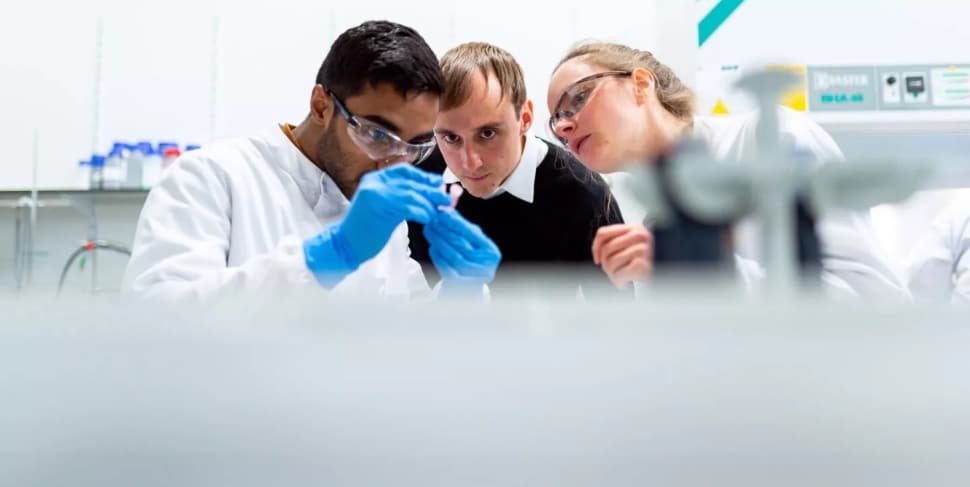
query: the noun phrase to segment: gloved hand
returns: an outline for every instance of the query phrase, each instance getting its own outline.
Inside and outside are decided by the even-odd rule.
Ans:
[[[424,235],[429,244],[429,253],[432,261],[442,277],[442,292],[448,292],[454,290],[471,291],[480,290],[482,285],[492,281],[501,259],[501,254],[495,243],[485,235],[481,228],[467,220],[455,210],[449,208],[437,212],[424,229]]]
[[[328,289],[334,287],[348,274],[354,271],[364,262],[374,257],[386,244],[395,229],[406,220],[427,224],[438,211],[438,206],[450,206],[450,198],[443,190],[443,181],[440,175],[432,174],[407,164],[400,164],[364,175],[351,201],[348,212],[342,220],[315,237],[304,242],[304,254],[307,266],[321,284]]]

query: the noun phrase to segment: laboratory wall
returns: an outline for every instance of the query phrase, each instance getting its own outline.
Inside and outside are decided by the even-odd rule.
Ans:
[[[757,0],[696,0],[700,11],[709,12],[719,4],[730,4],[735,8],[701,47],[697,55],[701,113],[713,114],[719,100],[725,104],[721,108],[731,113],[748,111],[754,104],[731,88],[732,76],[718,76],[724,70],[769,65],[821,66],[914,65],[970,65],[970,33],[966,28],[970,13],[970,3],[956,0],[887,0],[880,2],[852,2],[835,0],[793,1]],[[833,135],[850,160],[878,157],[907,158],[913,160],[939,158],[951,165],[944,175],[928,183],[934,187],[896,205],[883,205],[874,209],[873,216],[880,239],[889,254],[901,261],[925,231],[937,212],[970,184],[970,109],[947,109],[943,110],[808,112]]]
[[[968,60],[966,23],[970,10],[970,4],[959,0],[885,0],[878,2],[855,2],[840,0],[785,1],[769,0],[734,0],[739,6],[725,23],[704,45],[699,55],[701,64],[721,64],[757,61],[811,64],[950,63]],[[715,0],[696,0],[700,3],[717,4]]]
[[[734,81],[730,75],[717,76],[718,71],[744,70],[767,65],[807,66],[954,65],[970,65],[970,54],[965,47],[970,40],[965,24],[970,12],[970,3],[953,0],[887,0],[883,2],[849,2],[830,0],[780,2],[769,0],[696,0],[699,12],[711,12],[716,6],[731,5],[727,18],[715,15],[717,21],[708,24],[707,33],[696,57],[702,80],[715,82],[700,83],[701,113],[713,113],[717,100],[731,95],[730,83]],[[955,120],[967,121],[968,110],[885,112],[880,113],[850,110],[839,113],[812,113],[813,117],[827,124],[871,123],[884,126],[887,122],[926,121],[936,123]],[[727,99],[727,112],[745,111],[752,105],[743,99]]]
[[[489,2],[486,8],[435,0],[334,3],[304,0],[284,3],[268,12],[237,5],[224,8],[214,1],[182,11],[173,8],[156,14],[83,12],[66,16],[30,15],[29,10],[44,10],[44,1],[34,4],[26,13],[0,17],[0,45],[8,46],[0,70],[5,89],[0,94],[0,133],[4,138],[5,155],[0,161],[0,189],[39,188],[58,189],[76,186],[78,161],[108,150],[112,141],[163,140],[189,144],[265,130],[282,121],[297,122],[303,117],[317,70],[336,34],[367,19],[387,18],[416,27],[439,55],[459,42],[484,39],[509,49],[523,65],[540,120],[546,117],[545,88],[554,64],[574,41],[586,38],[612,40],[664,50],[659,33],[672,40],[691,38],[693,15],[674,12],[692,12],[687,3],[672,1],[630,3],[617,0],[599,1],[595,9],[577,0],[556,3],[556,7],[508,0]],[[670,59],[692,55],[694,46],[667,42]],[[659,9],[668,22],[657,23]],[[679,18],[680,25],[668,21],[673,14]]]

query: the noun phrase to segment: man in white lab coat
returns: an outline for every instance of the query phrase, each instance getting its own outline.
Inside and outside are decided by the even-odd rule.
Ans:
[[[934,220],[929,232],[920,240],[911,252],[907,260],[906,273],[909,287],[915,299],[921,302],[957,302],[970,305],[970,192],[965,192],[952,201]]]
[[[281,124],[262,135],[213,143],[179,158],[150,193],[138,222],[133,253],[126,272],[124,290],[136,296],[183,302],[208,302],[214,298],[237,294],[322,293],[343,296],[415,296],[429,291],[418,264],[409,258],[406,221],[415,221],[438,228],[434,263],[442,273],[445,289],[476,288],[492,279],[501,256],[493,243],[475,226],[451,209],[441,177],[412,167],[430,153],[435,146],[433,128],[444,83],[435,55],[420,35],[409,27],[377,20],[349,29],[336,39],[320,69],[310,99],[310,114],[298,125]]]

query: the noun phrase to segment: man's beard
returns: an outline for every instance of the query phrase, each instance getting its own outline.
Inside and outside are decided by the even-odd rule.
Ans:
[[[356,190],[362,175],[352,174],[350,163],[353,159],[343,148],[336,131],[336,124],[331,123],[323,135],[317,152],[321,168],[334,182],[347,199],[351,199]]]

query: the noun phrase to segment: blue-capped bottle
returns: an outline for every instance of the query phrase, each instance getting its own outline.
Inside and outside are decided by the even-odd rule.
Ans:
[[[127,155],[128,145],[121,142],[115,142],[105,161],[105,163],[102,180],[104,189],[119,189],[126,185],[127,179]]]
[[[138,145],[138,150],[142,156],[142,189],[149,189],[157,183],[160,177],[162,164],[161,155],[157,153],[156,149],[151,143],[141,142]]]
[[[137,145],[133,144],[125,144],[126,177],[124,187],[127,189],[140,189],[142,177],[142,158],[137,149]]]
[[[179,144],[175,142],[159,142],[157,145],[157,152],[162,155],[168,149],[174,148],[177,149],[179,148]]]
[[[174,142],[159,142],[158,147],[158,152],[161,157],[162,162],[161,166],[162,172],[173,163],[180,154],[179,145]]]
[[[78,189],[85,190],[89,190],[91,187],[91,164],[89,160],[83,160],[78,163],[76,175],[76,181],[75,185]]]
[[[100,190],[104,189],[103,181],[105,164],[106,159],[104,155],[93,154],[90,163],[91,168],[90,171],[90,190]]]

